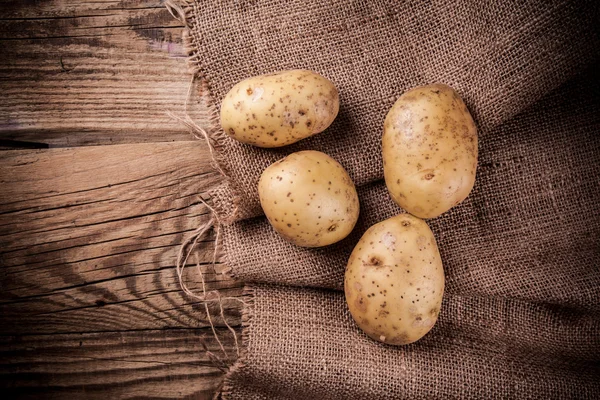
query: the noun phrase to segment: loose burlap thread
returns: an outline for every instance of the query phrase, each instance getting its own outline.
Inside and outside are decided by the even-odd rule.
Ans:
[[[496,398],[595,398],[599,396],[600,326],[600,251],[597,240],[600,229],[598,210],[600,143],[597,133],[600,126],[597,76],[598,8],[593,2],[543,1],[527,2],[358,2],[206,2],[183,0],[168,6],[186,26],[184,37],[194,75],[208,84],[204,92],[212,102],[212,118],[206,122],[191,121],[206,132],[227,181],[211,194],[217,214],[224,223],[222,230],[224,260],[234,276],[252,283],[253,300],[244,308],[243,355],[227,377],[222,397],[234,399],[325,398],[422,398],[443,397]],[[410,86],[441,81],[454,87],[465,100],[480,129],[480,158],[476,186],[467,200],[439,218],[429,221],[438,241],[448,279],[439,322],[427,336],[413,345],[396,348],[371,341],[353,325],[340,291],[346,260],[354,244],[368,226],[403,211],[390,200],[382,180],[380,137],[383,118],[397,97]],[[255,186],[260,174],[271,162],[301,149],[317,149],[332,155],[347,169],[358,187],[362,213],[355,231],[346,240],[323,249],[300,249],[282,240],[262,217]],[[327,131],[283,149],[265,150],[242,145],[226,137],[218,126],[218,104],[232,85],[245,77],[291,68],[311,68],[332,80],[340,90],[341,114]]]

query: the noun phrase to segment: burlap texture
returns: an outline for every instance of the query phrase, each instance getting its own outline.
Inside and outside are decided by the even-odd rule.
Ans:
[[[266,166],[292,152],[305,149],[316,149],[326,152],[344,166],[358,186],[383,178],[380,139],[383,120],[388,110],[402,92],[417,85],[438,82],[449,84],[459,92],[472,112],[484,141],[488,129],[511,117],[580,70],[597,52],[597,7],[591,2],[546,1],[496,1],[478,0],[425,2],[367,1],[350,2],[346,0],[326,1],[198,1],[187,7],[192,56],[199,72],[208,80],[212,97],[218,104],[235,83],[248,77],[285,69],[304,68],[319,72],[334,82],[340,93],[340,114],[326,132],[278,150],[265,151],[230,140],[223,140],[221,165],[231,179],[228,186],[217,191],[213,196],[216,205],[225,216],[236,209],[235,220],[262,214],[256,191],[259,176]],[[236,198],[236,208],[230,203]]]
[[[465,398],[488,399],[556,399],[597,398],[600,391],[598,360],[600,356],[599,321],[591,315],[544,303],[537,304],[506,298],[446,295],[438,322],[430,333],[414,344],[402,347],[384,345],[368,338],[357,328],[346,309],[343,292],[269,286],[254,288],[255,296],[252,323],[247,329],[248,345],[244,367],[239,367],[229,379],[228,399],[400,399]]]
[[[227,377],[224,396],[231,399],[314,398],[421,398],[444,397],[495,398],[599,398],[600,333],[600,219],[599,215],[600,115],[597,74],[598,7],[591,2],[544,1],[376,2],[319,1],[209,2],[183,0],[182,12],[194,71],[207,80],[216,106],[235,82],[250,76],[291,68],[311,68],[332,80],[340,90],[341,110],[334,124],[323,133],[283,149],[267,150],[246,146],[224,137],[216,124],[211,127],[220,164],[230,179],[212,195],[222,220],[239,220],[223,228],[224,259],[238,278],[263,284],[254,286],[254,305],[245,310],[248,324],[244,331],[244,356]],[[438,241],[447,277],[447,290],[439,321],[432,332],[415,344],[397,349],[370,340],[354,326],[340,292],[345,263],[354,244],[367,227],[401,211],[390,199],[383,184],[380,145],[383,118],[397,97],[409,87],[431,82],[449,83],[462,95],[479,125],[480,157],[476,186],[467,201],[440,217],[429,222]],[[255,185],[262,170],[273,161],[301,148],[325,151],[343,164],[359,187],[361,218],[353,234],[341,243],[322,249],[300,249],[278,238],[261,214]]]
[[[438,324],[423,340],[401,349],[379,344],[362,334],[352,321],[341,292],[257,285],[251,321],[245,332],[247,351],[244,362],[228,377],[229,399],[379,398],[598,398],[600,392],[600,261],[598,200],[600,188],[600,100],[594,69],[546,96],[543,100],[490,133],[482,148],[477,186],[467,201],[442,217],[429,221],[438,241],[446,273],[446,293]],[[226,227],[227,254],[236,272],[250,280],[341,289],[345,263],[355,241],[370,224],[401,212],[387,196],[383,181],[359,188],[364,213],[353,237],[331,248],[307,250],[288,245],[269,229],[264,218],[254,218]]]
[[[439,217],[428,221],[437,239],[447,275],[447,290],[482,295],[512,296],[533,301],[596,307],[600,312],[600,287],[592,283],[599,283],[600,249],[597,238],[600,231],[599,202],[600,156],[600,112],[598,97],[600,90],[594,66],[591,70],[547,95],[536,104],[492,131],[481,141],[477,181],[469,197],[459,206]],[[287,242],[274,231],[264,217],[245,220],[224,228],[224,243],[229,263],[238,277],[247,281],[341,289],[346,262],[355,244],[367,228],[402,211],[390,198],[382,180],[358,188],[361,210],[360,219],[352,235],[337,244],[318,249],[300,248]]]

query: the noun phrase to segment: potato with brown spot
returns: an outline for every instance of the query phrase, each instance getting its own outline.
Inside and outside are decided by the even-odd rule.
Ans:
[[[348,235],[354,227],[359,216],[359,203],[355,186],[345,169],[336,161],[324,153],[310,150],[293,153],[269,166],[261,175],[258,186],[259,199],[264,212],[270,223],[281,236],[298,246],[309,247],[321,247],[340,241]]]
[[[227,94],[221,104],[220,118],[223,131],[238,141],[260,147],[270,148],[285,146],[321,132],[333,122],[339,111],[339,97],[337,89],[331,81],[312,71],[304,70],[290,70],[246,79],[235,85]]]
[[[434,218],[447,211],[464,200],[470,194],[475,182],[478,154],[478,139],[476,126],[464,102],[452,88],[442,84],[435,84],[415,88],[403,94],[393,106],[386,116],[382,141],[382,148],[386,186],[395,202],[408,212],[421,218]]]
[[[359,327],[371,338],[388,344],[399,345],[411,343],[423,337],[433,326],[437,320],[443,296],[445,280],[441,258],[432,232],[424,221],[409,214],[402,214],[377,224],[368,229],[353,250],[346,269],[344,285],[346,300],[351,314]]]

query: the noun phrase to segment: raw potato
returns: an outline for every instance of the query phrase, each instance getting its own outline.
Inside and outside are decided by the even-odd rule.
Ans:
[[[221,106],[221,125],[225,133],[238,141],[256,146],[269,148],[285,146],[323,131],[330,125],[338,114],[339,100],[338,92],[333,83],[315,72],[304,70],[291,70],[247,79],[236,84],[225,97]]]
[[[352,316],[360,328],[371,338],[388,344],[399,345],[411,343],[423,337],[433,326],[437,320],[441,305],[445,281],[442,263],[433,233],[424,221],[409,214],[402,214],[377,224],[368,229],[353,250],[346,269],[344,286],[347,303]]]
[[[268,167],[262,174],[259,181],[258,189],[261,205],[270,223],[279,234],[289,241],[299,246],[308,247],[321,247],[337,242],[347,236],[352,230],[358,218],[359,212],[359,202],[355,187],[348,174],[338,162],[324,153],[316,151],[300,151],[292,154]]]
[[[385,118],[382,145],[385,182],[390,193],[395,202],[408,212],[421,218],[434,218],[447,211],[464,200],[472,189],[475,181],[478,153],[478,142],[476,126],[464,102],[452,88],[441,84],[434,84],[413,89],[402,95],[393,106]]]

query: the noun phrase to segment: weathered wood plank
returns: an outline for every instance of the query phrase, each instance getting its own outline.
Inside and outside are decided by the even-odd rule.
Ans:
[[[182,111],[190,83],[190,77],[181,43],[181,26],[158,0],[141,2],[133,1],[109,1],[103,2],[57,1],[31,2],[14,1],[4,5],[0,23],[0,45],[2,52],[0,59],[0,89],[3,95],[0,105],[0,139],[46,143],[52,146],[72,146],[102,144],[189,140],[190,136],[186,129],[167,115],[167,111]],[[206,117],[204,107],[194,104],[188,110],[196,120],[203,121]]]
[[[156,398],[182,398],[209,399],[221,383],[222,373],[209,358],[202,343],[213,353],[225,358],[211,332],[206,330],[172,329],[168,330],[146,330],[130,332],[86,333],[82,334],[52,335],[0,336],[0,386],[9,398],[55,398],[120,399],[149,397]],[[218,334],[231,360],[235,358],[233,336],[227,329],[219,329]]]
[[[80,332],[179,327],[201,327],[207,324],[204,308],[182,293],[174,268],[179,247],[184,238],[210,217],[199,197],[221,179],[211,168],[206,145],[197,141],[171,143],[139,144],[28,151],[7,151],[0,153],[0,164],[2,168],[0,204],[0,260],[2,279],[0,309],[5,323],[0,326],[0,334],[28,333],[34,326],[37,333]],[[219,289],[223,296],[236,296],[241,294],[241,284],[215,272],[210,264],[215,246],[209,236],[196,252],[209,289]],[[226,315],[234,325],[239,323],[239,304],[235,301],[226,301]],[[185,277],[192,288],[201,289],[197,268],[187,268]],[[224,324],[219,317],[216,324]]]
[[[210,170],[206,148],[199,142],[170,143],[0,152],[0,357],[0,386],[10,398],[210,398],[222,381],[222,372],[210,363],[201,341],[217,354],[218,347],[207,324],[204,307],[181,293],[174,268],[178,248],[184,237],[209,217],[199,198],[220,179]],[[180,39],[181,28],[158,0],[92,1],[76,0],[30,1],[4,1],[0,18],[0,91],[0,149],[39,148],[108,144],[189,141],[189,132],[165,113],[182,111],[190,81]],[[208,236],[196,252],[209,289],[217,289],[224,296],[240,296],[241,284],[212,270],[213,236]],[[225,303],[225,318],[230,324],[239,325],[240,302],[230,300]],[[195,96],[187,111],[199,122],[206,118],[205,108]],[[193,267],[186,270],[186,280],[195,291],[201,288],[197,270]],[[232,336],[228,330],[216,328],[232,358]],[[223,327],[223,320],[217,315],[212,321]]]
[[[212,352],[219,353],[210,329],[180,329],[208,326],[204,308],[181,292],[174,269],[176,254],[183,237],[208,217],[206,208],[197,198],[221,179],[211,170],[207,148],[199,141],[172,143],[122,145],[44,150],[10,151],[0,153],[0,211],[0,283],[2,287],[0,298],[0,384],[8,395],[21,398],[63,398],[72,396],[90,398],[136,398],[145,397],[209,399],[220,384],[223,373],[211,363],[199,340],[205,341]],[[240,284],[221,274],[215,274],[209,264],[214,244],[209,236],[197,252],[209,289],[218,289],[223,296],[241,296]],[[239,325],[240,304],[235,301],[225,301],[225,316],[231,325]],[[219,336],[233,360],[233,339],[229,330],[219,329]],[[188,268],[186,276],[192,289],[201,287],[196,268]],[[224,325],[217,308],[212,306],[213,321],[218,326]]]

